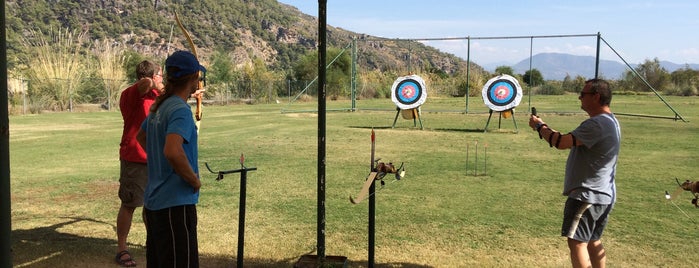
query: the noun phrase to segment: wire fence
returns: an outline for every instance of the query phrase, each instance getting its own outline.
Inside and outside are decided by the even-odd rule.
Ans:
[[[85,111],[111,111],[119,109],[119,98],[122,91],[135,82],[125,80],[88,78],[75,81],[65,78],[53,78],[36,81],[20,78],[8,78],[8,107],[10,114],[32,114],[50,111],[78,112]],[[290,102],[293,97],[300,95],[309,100],[318,94],[315,87],[308,87],[311,81],[301,81],[284,79],[276,80],[262,80],[242,79],[224,83],[208,83],[206,89],[204,100],[206,104],[225,105],[239,103],[277,103]]]
[[[41,81],[35,81],[19,78],[8,78],[8,105],[10,114],[34,114],[49,111],[75,112],[92,111],[115,111],[119,109],[119,98],[122,91],[131,85],[134,81],[88,78],[73,82],[69,79],[45,79]],[[203,102],[207,105],[226,105],[242,103],[250,104],[263,103],[286,103],[288,108],[292,110],[295,103],[305,103],[317,100],[318,87],[314,80],[306,81],[283,79],[272,80],[254,79],[239,79],[230,82],[222,83],[211,82],[207,81],[206,91]],[[334,93],[328,96],[332,99],[340,99],[358,101],[369,99],[388,99],[390,103],[392,81],[382,81],[366,79],[359,74],[354,93],[350,83],[337,85],[325,89]],[[465,84],[450,80],[434,79],[426,78],[427,87],[426,91],[430,96],[451,97],[464,97],[468,95],[475,97],[480,95],[481,88],[472,88],[467,90]],[[466,107],[453,107],[458,110],[462,110]]]

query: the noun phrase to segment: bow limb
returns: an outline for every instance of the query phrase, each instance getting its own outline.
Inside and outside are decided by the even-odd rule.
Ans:
[[[198,132],[200,128],[202,116],[202,103],[203,85],[203,81],[200,79],[198,85],[196,93],[195,91],[196,106],[195,117],[196,121],[197,131]],[[180,28],[188,42],[192,53],[198,61],[198,56],[194,42],[190,35],[180,20],[177,12],[175,12],[175,19],[179,28]],[[203,75],[200,72],[200,78]]]

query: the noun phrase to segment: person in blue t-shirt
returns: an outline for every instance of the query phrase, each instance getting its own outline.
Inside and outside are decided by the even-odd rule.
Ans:
[[[581,108],[588,114],[589,118],[583,121],[576,129],[569,133],[563,134],[551,128],[534,114],[530,117],[529,126],[539,133],[540,138],[548,142],[550,146],[559,149],[570,149],[566,165],[563,193],[567,198],[564,209],[563,221],[561,235],[567,238],[567,242],[573,267],[606,267],[606,253],[600,239],[608,222],[608,218],[616,200],[615,177],[621,139],[621,129],[619,123],[611,111],[610,106],[612,95],[609,83],[600,79],[592,79],[587,81],[578,98],[581,102]]]
[[[144,195],[144,211],[147,230],[146,255],[148,267],[199,267],[197,234],[197,218],[196,205],[198,203],[200,184],[198,165],[197,131],[192,112],[186,101],[193,94],[202,94],[196,90],[199,82],[206,70],[191,52],[177,51],[168,57],[165,62],[166,78],[164,91],[152,106],[149,115],[143,122],[137,136],[139,143],[147,152],[148,180]]]

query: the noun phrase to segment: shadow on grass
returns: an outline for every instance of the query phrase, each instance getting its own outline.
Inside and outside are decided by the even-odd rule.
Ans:
[[[116,239],[94,238],[62,232],[61,229],[77,223],[85,222],[109,225],[114,228],[114,224],[91,219],[90,218],[62,218],[66,220],[52,225],[30,229],[12,230],[12,245],[13,267],[118,267],[114,260],[116,252]],[[201,254],[200,259],[200,267],[235,267],[237,262],[236,258],[229,256],[211,256]],[[290,267],[295,260],[247,259],[243,261],[246,267]],[[137,262],[139,267],[145,267],[145,245],[139,245],[129,244],[129,250]]]
[[[12,230],[12,244],[13,268],[28,267],[118,267],[114,260],[116,245],[116,239],[95,238],[77,235],[60,231],[63,228],[70,229],[71,225],[84,222],[110,226],[115,229],[114,224],[88,218],[70,217],[61,222],[52,225],[27,229]],[[292,267],[300,258],[287,259],[252,258],[243,260],[245,267],[267,267],[271,268],[282,267]],[[210,255],[200,254],[200,267],[236,267],[237,259],[232,256]],[[145,245],[130,244],[129,249],[138,263],[138,267],[146,267],[145,252]],[[407,263],[385,263],[376,265],[376,267],[432,267],[430,266]],[[367,261],[349,261],[345,264],[349,267],[367,267]]]
[[[452,128],[426,128],[421,131],[436,131],[453,132],[476,133],[517,133],[517,130],[501,129],[492,129],[486,132],[484,129],[474,128],[469,129],[469,128],[462,129]],[[417,130],[422,130],[418,127],[395,127],[395,128],[388,126],[348,126],[349,128],[368,129],[394,129]]]
[[[368,129],[392,129],[392,127],[388,126],[347,126],[350,128]]]

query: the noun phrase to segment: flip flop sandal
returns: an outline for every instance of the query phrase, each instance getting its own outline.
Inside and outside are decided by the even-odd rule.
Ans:
[[[123,267],[136,267],[136,263],[129,251],[125,250],[118,253],[117,254],[115,258],[116,263]],[[123,255],[127,255],[130,256],[126,259],[122,259]]]

